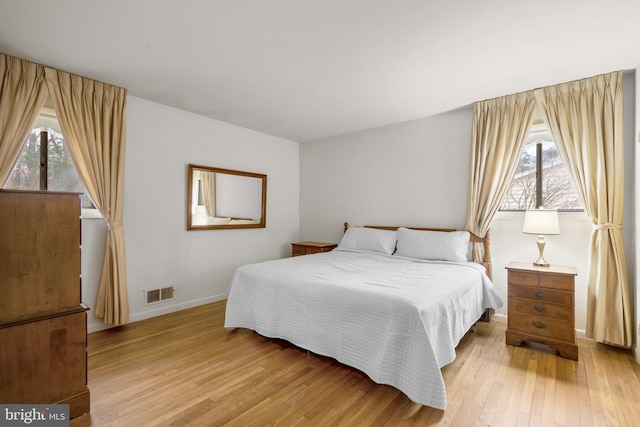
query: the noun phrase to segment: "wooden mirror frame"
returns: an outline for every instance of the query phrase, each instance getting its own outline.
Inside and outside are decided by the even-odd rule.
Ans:
[[[231,229],[258,228],[266,228],[266,205],[267,175],[257,173],[226,169],[200,165],[188,164],[187,204],[187,230],[208,230]],[[194,201],[194,193],[198,195],[198,189],[194,189],[195,182],[194,177],[196,171],[211,172],[215,174],[222,174],[238,176],[259,179],[261,182],[261,217],[259,221],[248,218],[244,218],[224,217],[224,221],[229,218],[229,223],[208,223],[202,224],[198,223],[194,223],[194,202],[197,203],[197,200]]]

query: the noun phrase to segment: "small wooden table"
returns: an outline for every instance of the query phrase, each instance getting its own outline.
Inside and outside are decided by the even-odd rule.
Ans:
[[[318,253],[327,252],[332,250],[338,246],[334,243],[323,242],[309,241],[301,241],[303,242],[292,243],[292,256],[298,256]]]
[[[578,361],[578,348],[575,330],[574,278],[577,274],[575,267],[552,265],[548,267],[536,267],[532,263],[512,262],[506,266],[508,274],[508,327],[506,333],[506,344],[511,345],[520,345],[528,340],[544,344],[557,350],[562,357]]]

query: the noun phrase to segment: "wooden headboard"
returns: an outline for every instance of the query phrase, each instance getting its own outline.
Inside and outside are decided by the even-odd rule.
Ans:
[[[470,241],[476,243],[482,243],[484,248],[484,257],[481,263],[486,269],[487,275],[492,279],[492,274],[490,252],[490,237],[488,232],[486,237],[482,238],[470,232]],[[404,227],[415,230],[436,231],[445,232],[460,231],[456,229],[442,228],[434,228],[412,227]],[[373,228],[385,230],[390,230],[394,231],[401,227],[399,226],[381,226],[365,225],[366,228]],[[348,229],[349,225],[346,221],[344,224],[344,233]]]

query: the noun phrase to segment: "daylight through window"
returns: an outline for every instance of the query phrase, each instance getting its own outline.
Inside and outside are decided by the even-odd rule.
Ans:
[[[57,119],[50,114],[41,114],[38,118],[34,127],[26,138],[18,160],[12,172],[4,186],[4,189],[66,191],[83,193],[82,200],[82,209],[95,209],[78,175],[59,128]],[[46,147],[42,147],[42,141],[46,141]]]
[[[584,210],[563,162],[559,154],[555,143],[546,125],[542,124],[535,124],[531,129],[521,156],[516,173],[509,189],[501,204],[500,210],[525,210],[540,207],[562,211],[575,211]],[[537,166],[541,176],[537,181]],[[537,149],[539,144],[542,149]]]

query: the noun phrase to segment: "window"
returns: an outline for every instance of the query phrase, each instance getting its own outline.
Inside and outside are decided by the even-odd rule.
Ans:
[[[523,210],[541,207],[563,211],[581,211],[583,208],[553,139],[545,124],[539,123],[532,126],[528,137],[514,177],[510,187],[500,206],[500,210]]]
[[[83,193],[82,198],[82,209],[96,209],[89,197],[83,184],[78,175],[67,148],[56,117],[52,109],[44,107],[36,122],[34,127],[26,139],[18,160],[4,187],[8,189],[66,191]],[[46,141],[45,147],[41,145]]]

